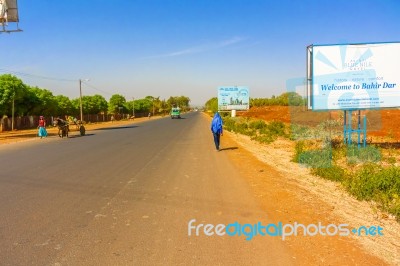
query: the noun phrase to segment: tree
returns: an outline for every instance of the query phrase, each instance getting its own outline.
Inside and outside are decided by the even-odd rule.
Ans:
[[[306,104],[306,99],[302,97],[302,96],[295,92],[288,92],[288,102],[290,106],[301,106]]]
[[[54,99],[57,103],[57,109],[55,114],[54,115],[58,116],[69,115],[73,113],[75,111],[70,99],[67,97],[62,95],[58,95],[54,97]]]
[[[80,98],[76,98],[72,100],[71,99],[72,111],[69,115],[78,116],[80,115]],[[82,105],[83,107],[83,104]]]
[[[21,80],[14,76],[9,74],[5,74],[0,76],[0,113],[5,114],[11,115],[12,109],[12,104],[14,100],[14,103],[23,97],[25,90],[26,92],[26,87],[25,85]]]
[[[295,92],[286,92],[277,97],[273,95],[271,98],[251,98],[250,101],[250,106],[259,106],[257,107],[264,106],[298,106],[305,105],[306,101],[306,99],[302,97],[302,96]]]
[[[34,92],[29,86],[25,85],[25,87],[24,92],[22,97],[15,101],[15,114],[20,116],[27,115],[35,115],[34,111],[36,106],[40,105],[40,100]]]
[[[164,98],[161,102],[160,100],[160,107],[159,112],[163,114],[163,115],[169,110],[168,107],[167,102]]]
[[[214,113],[218,111],[218,98],[216,97],[214,97],[210,99],[205,103],[205,109],[208,111],[210,111]]]
[[[92,95],[92,100],[94,104],[95,108],[93,111],[94,111],[94,114],[105,113],[106,113],[108,108],[108,104],[106,100],[103,96],[97,94],[93,96]]]
[[[160,97],[147,96],[146,95],[145,100],[147,100],[151,103],[151,107],[150,107],[149,111],[153,113],[160,113],[162,108],[162,100],[161,102]]]
[[[176,97],[171,96],[167,101],[167,104],[170,110],[173,107],[179,107],[184,111],[186,111],[189,107],[190,98],[185,96],[174,96]]]
[[[124,96],[117,94],[115,94],[111,96],[111,97],[108,104],[108,112],[112,114],[115,114],[120,113],[120,107],[124,108],[126,101],[125,97],[122,97]],[[126,111],[125,109],[124,111]]]
[[[107,112],[108,106],[108,104],[106,100],[103,96],[99,95],[95,95],[93,96],[83,96],[82,99],[82,104],[83,112],[89,114],[98,114]]]
[[[148,98],[143,98],[145,99],[139,99],[134,101],[135,109],[135,113],[147,113],[152,111],[152,100]]]
[[[37,87],[33,87],[35,88],[31,88],[31,90],[35,95],[38,99],[40,104],[34,106],[32,113],[38,115],[51,116],[57,113],[58,105],[57,107],[57,102],[51,91],[50,91],[46,89],[41,89]]]

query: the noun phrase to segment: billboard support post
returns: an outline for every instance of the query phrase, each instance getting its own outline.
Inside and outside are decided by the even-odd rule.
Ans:
[[[350,145],[352,144],[352,135],[353,133],[357,133],[357,144],[358,148],[360,148],[362,143],[364,148],[365,146],[366,148],[366,132],[367,126],[366,115],[364,115],[363,120],[363,128],[361,128],[361,112],[362,111],[358,110],[357,117],[357,128],[353,130],[352,120],[353,110],[344,110],[344,127],[343,131],[344,141],[345,144]],[[363,138],[361,142],[361,139],[361,134],[363,134]]]
[[[348,111],[344,110],[344,118],[343,133],[343,140],[346,145],[347,140],[346,142],[346,135],[347,129],[346,131],[347,120],[346,122],[347,118],[347,112]]]
[[[364,124],[364,128],[363,137],[364,135],[363,142],[363,147],[366,147],[366,139],[367,133],[366,129],[367,131],[366,127],[367,123],[366,117],[365,115],[363,120]]]
[[[360,122],[361,122],[360,120],[361,112],[362,111],[358,110],[358,124],[357,122],[358,126],[357,125],[358,133],[357,131],[358,135],[358,147],[360,147],[360,137],[361,133],[360,130],[361,132],[361,127]]]

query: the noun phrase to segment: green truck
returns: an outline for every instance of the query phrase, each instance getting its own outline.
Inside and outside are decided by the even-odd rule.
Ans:
[[[171,117],[171,119],[177,118],[181,118],[180,114],[181,112],[180,113],[180,109],[179,107],[177,108],[172,108],[170,113]]]

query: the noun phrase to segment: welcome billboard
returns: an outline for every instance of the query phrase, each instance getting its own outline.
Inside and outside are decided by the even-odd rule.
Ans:
[[[400,106],[400,42],[394,42],[392,43],[350,44],[328,45],[314,45],[307,47],[308,53],[308,84],[309,108],[313,110],[342,110],[384,108],[396,107]]]
[[[218,110],[248,110],[249,108],[249,91],[248,87],[240,86],[223,86],[218,88]]]

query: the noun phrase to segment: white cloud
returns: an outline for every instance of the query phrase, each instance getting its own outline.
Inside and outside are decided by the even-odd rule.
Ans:
[[[206,44],[193,47],[173,52],[163,54],[159,55],[149,56],[145,58],[158,58],[173,57],[191,54],[201,53],[204,52],[219,49],[236,44],[245,40],[245,38],[241,37],[233,37],[233,38],[221,41],[217,43]]]

